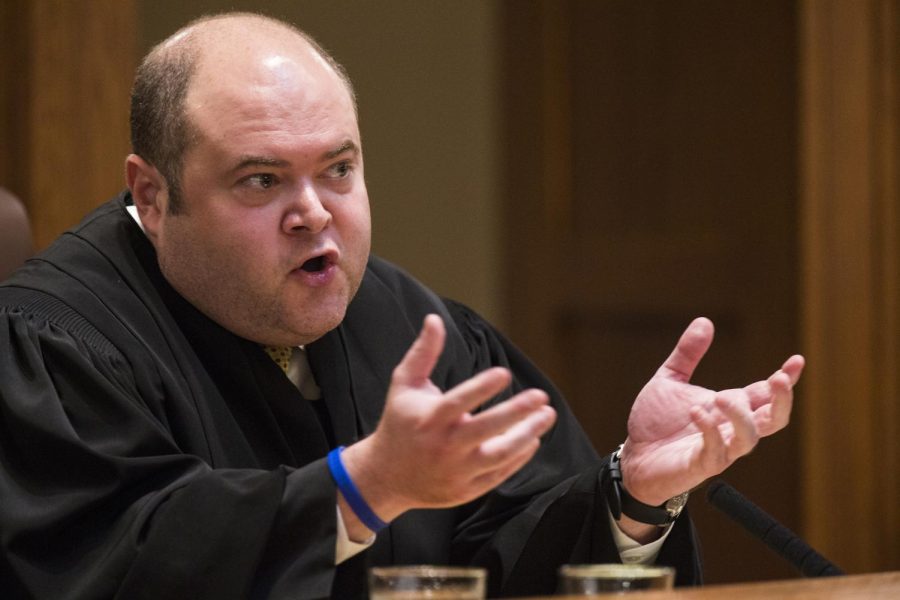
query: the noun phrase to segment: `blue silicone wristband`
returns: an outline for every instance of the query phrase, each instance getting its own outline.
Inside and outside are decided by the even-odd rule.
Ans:
[[[328,465],[332,476],[338,488],[353,511],[363,524],[374,533],[386,528],[388,524],[381,520],[373,511],[362,496],[350,477],[345,468],[340,455],[345,447],[341,446],[332,450],[328,455]]]

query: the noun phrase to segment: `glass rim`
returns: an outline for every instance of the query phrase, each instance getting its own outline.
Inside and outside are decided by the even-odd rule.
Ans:
[[[435,577],[466,577],[485,578],[487,573],[485,568],[477,567],[426,565],[393,565],[395,566],[373,567],[369,569],[370,574],[377,577],[388,577],[400,575]]]
[[[612,576],[622,578],[632,578],[657,577],[663,576],[674,577],[675,571],[674,567],[651,565],[619,564],[610,563],[608,564],[565,564],[559,567],[559,576],[581,577]]]

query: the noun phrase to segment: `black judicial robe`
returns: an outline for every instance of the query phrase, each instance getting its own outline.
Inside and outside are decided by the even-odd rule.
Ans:
[[[499,333],[467,308],[434,295],[398,268],[373,257],[343,324],[307,348],[311,366],[324,395],[320,412],[304,399],[256,344],[233,335],[202,315],[169,287],[159,271],[152,246],[125,210],[127,193],[103,205],[0,286],[0,595],[4,598],[364,598],[365,568],[379,564],[476,564],[488,566],[490,595],[521,595],[553,592],[557,565],[567,562],[614,562],[619,559],[610,535],[598,477],[605,467],[553,385]],[[375,430],[392,371],[414,339],[426,313],[441,314],[448,331],[446,347],[432,379],[445,390],[491,365],[505,365],[514,372],[514,384],[497,402],[528,386],[548,390],[560,418],[533,460],[494,492],[456,509],[412,511],[395,520],[370,549],[335,568],[336,492],[323,457],[334,444],[349,444]],[[658,562],[677,566],[679,583],[697,582],[699,571],[690,523],[683,515],[664,546]]]

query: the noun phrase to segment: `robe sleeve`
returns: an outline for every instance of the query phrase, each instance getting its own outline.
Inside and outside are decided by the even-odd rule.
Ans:
[[[96,329],[71,314],[50,318],[15,309],[0,309],[0,587],[4,598],[224,598],[283,597],[289,589],[295,598],[328,597],[334,576],[335,490],[323,460],[296,469],[213,469],[200,458],[180,451],[162,418],[141,399],[126,360]]]
[[[609,528],[608,509],[600,482],[609,460],[599,458],[559,392],[534,364],[500,333],[467,307],[452,301],[444,300],[452,321],[466,343],[474,372],[492,366],[505,366],[513,373],[513,382],[509,392],[495,401],[501,401],[526,388],[535,387],[547,391],[558,416],[557,423],[544,437],[536,455],[526,466],[472,507],[457,529],[453,547],[454,562],[478,564],[489,568],[489,596],[521,596],[555,593],[558,566],[563,564],[621,562]],[[656,563],[675,566],[677,583],[683,585],[700,583],[700,568],[693,529],[687,514],[683,512],[662,548]],[[610,440],[610,449],[621,440]]]

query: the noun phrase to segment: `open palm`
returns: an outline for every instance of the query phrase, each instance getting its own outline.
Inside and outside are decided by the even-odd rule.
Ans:
[[[622,452],[623,484],[633,496],[646,503],[656,505],[701,483],[706,479],[723,471],[738,458],[750,452],[761,437],[770,435],[786,426],[789,420],[793,398],[792,389],[803,369],[804,361],[800,355],[791,356],[770,378],[736,389],[714,391],[689,383],[691,376],[712,342],[714,327],[708,319],[698,318],[689,325],[672,353],[638,395],[628,420],[628,437]]]

